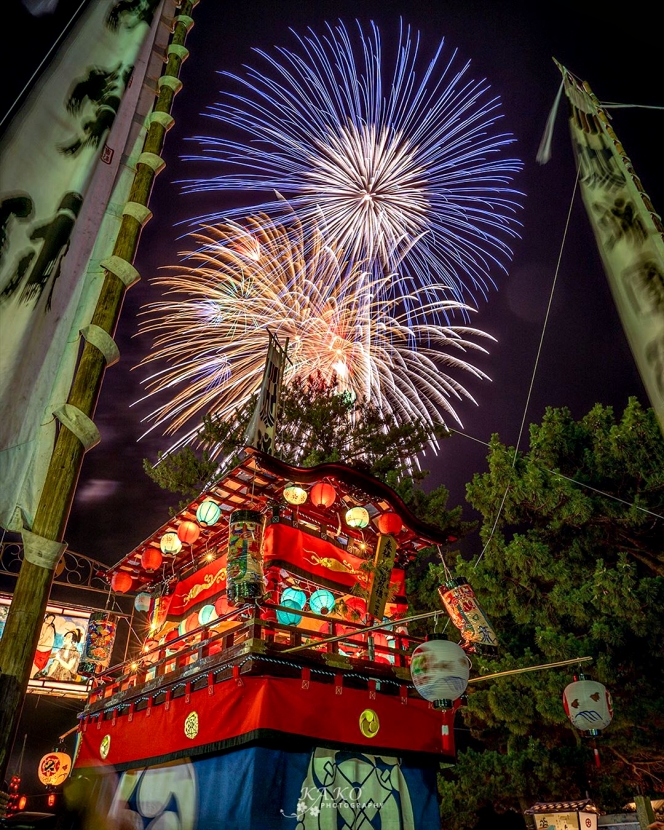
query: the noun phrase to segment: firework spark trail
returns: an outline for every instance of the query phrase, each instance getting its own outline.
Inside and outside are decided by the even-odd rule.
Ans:
[[[189,181],[184,188],[190,191],[235,191],[254,200],[246,207],[196,218],[193,222],[207,224],[261,210],[277,221],[294,210],[306,227],[318,227],[326,239],[345,251],[350,260],[367,263],[374,277],[395,276],[381,284],[383,294],[405,300],[407,313],[414,309],[414,296],[430,304],[430,314],[447,320],[451,310],[435,301],[451,297],[464,304],[487,294],[493,271],[502,270],[511,258],[509,239],[516,237],[519,193],[509,186],[522,163],[503,154],[514,138],[496,127],[501,116],[499,98],[490,96],[487,81],[468,78],[469,63],[456,68],[456,51],[443,60],[443,42],[428,64],[420,62],[420,36],[402,25],[395,61],[388,67],[375,24],[367,34],[359,25],[355,38],[342,23],[328,27],[322,37],[309,30],[293,50],[278,47],[275,55],[256,50],[267,65],[266,73],[247,66],[243,76],[224,73],[240,90],[227,93],[207,114],[227,128],[225,136],[197,136],[202,151],[188,158],[223,165],[221,174]]]
[[[306,227],[292,215],[289,223],[274,223],[262,214],[239,223],[229,222],[192,235],[195,249],[185,254],[184,264],[169,269],[174,274],[153,280],[165,289],[165,298],[145,308],[140,331],[154,335],[154,348],[141,364],[161,366],[146,381],[148,396],[165,393],[170,397],[145,418],[173,435],[193,417],[212,412],[225,419],[237,410],[258,390],[262,377],[268,329],[281,340],[289,339],[289,361],[285,379],[319,372],[328,380],[336,374],[340,389],[371,401],[400,422],[423,417],[428,423],[441,422],[441,411],[458,420],[452,402],[473,396],[445,370],[464,370],[481,379],[487,376],[464,359],[466,350],[486,350],[472,339],[490,336],[474,328],[446,326],[430,322],[433,308],[415,293],[410,296],[414,310],[409,316],[398,308],[398,303],[382,296],[383,277],[376,279],[356,262],[348,263],[316,228]],[[193,439],[200,428],[198,423],[175,446]],[[453,312],[460,304],[447,299],[444,308]]]

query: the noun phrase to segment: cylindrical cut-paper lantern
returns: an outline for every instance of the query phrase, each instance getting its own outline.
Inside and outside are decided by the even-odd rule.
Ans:
[[[47,754],[41,758],[38,768],[38,777],[41,783],[48,787],[56,787],[62,784],[70,774],[72,765],[72,759],[67,753],[54,751]]]
[[[480,647],[475,650],[487,653],[493,652],[497,649],[498,641],[495,632],[489,623],[476,598],[472,588],[465,578],[461,577],[452,580],[438,590],[443,604],[453,623],[460,631],[464,642]]]
[[[179,553],[182,548],[182,542],[176,532],[167,532],[161,537],[160,544],[161,550],[164,554],[171,555],[175,555]]]
[[[196,542],[200,535],[201,529],[198,523],[186,520],[180,523],[177,532],[178,537],[184,544],[192,545]]]
[[[149,611],[152,598],[151,594],[144,592],[138,594],[135,598],[134,602],[134,606],[135,610],[144,613]]]
[[[313,486],[310,492],[311,501],[314,506],[322,509],[331,507],[336,498],[336,491],[334,487],[328,483],[324,482],[319,482]]]
[[[454,702],[465,692],[469,680],[470,661],[461,646],[433,634],[425,643],[421,643],[413,652],[411,660],[411,675],[415,688],[422,697],[432,702],[435,708],[451,708]]]
[[[263,569],[261,548],[263,528],[263,519],[260,512],[253,510],[236,510],[231,514],[229,532],[227,566],[227,597],[229,605],[237,607],[262,597],[264,593]]]
[[[126,571],[118,571],[112,576],[111,583],[111,588],[118,593],[125,593],[133,588],[133,579]]]
[[[612,720],[613,714],[611,695],[603,684],[586,678],[584,675],[579,675],[579,679],[576,679],[565,688],[563,695],[563,703],[565,711],[572,725],[578,729],[596,735],[598,731],[609,726]]]
[[[293,483],[288,483],[283,491],[284,500],[292,505],[300,505],[305,503],[307,499],[307,492],[301,487]]]
[[[207,499],[200,504],[197,510],[196,517],[198,522],[205,527],[213,526],[219,520],[221,513],[221,507],[215,502],[213,500]]]
[[[163,562],[163,555],[160,550],[154,547],[150,547],[145,550],[141,556],[141,566],[147,571],[154,571],[160,568]]]
[[[91,614],[89,620],[86,632],[86,636],[81,658],[77,670],[78,674],[85,677],[91,677],[104,671],[110,665],[116,632],[116,620],[113,615],[105,611],[96,611]]]
[[[387,512],[379,515],[377,522],[379,531],[383,534],[397,536],[401,531],[403,526],[402,521],[399,515],[393,512]]]
[[[356,506],[346,511],[345,518],[346,523],[351,527],[361,529],[363,529],[367,527],[370,521],[370,517],[368,512],[364,507]]]

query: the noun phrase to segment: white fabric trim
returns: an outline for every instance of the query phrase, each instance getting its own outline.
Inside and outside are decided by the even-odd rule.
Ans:
[[[24,552],[24,559],[30,563],[49,570],[54,570],[57,564],[67,547],[66,542],[57,542],[35,534],[23,527],[21,534],[23,538]]]
[[[53,410],[53,415],[68,429],[73,433],[83,446],[86,452],[99,443],[101,439],[99,431],[93,421],[79,409],[73,405],[67,403]]]
[[[95,346],[104,356],[107,366],[111,366],[118,362],[120,355],[117,345],[113,339],[107,332],[97,325],[91,324],[81,329],[81,334],[85,340]]]

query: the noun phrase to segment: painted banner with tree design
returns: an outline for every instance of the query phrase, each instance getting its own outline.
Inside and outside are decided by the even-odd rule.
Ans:
[[[579,82],[563,67],[559,65],[570,107],[570,128],[578,166],[581,191],[620,318],[648,396],[664,433],[664,228],[610,124],[609,118],[588,86]]]
[[[89,324],[104,275],[99,262],[110,254],[127,196],[132,151],[153,100],[168,34],[164,3],[173,9],[173,0],[103,0],[89,4],[69,38],[63,43],[52,64],[32,89],[4,136],[0,150],[0,328],[3,337],[0,352],[0,465],[4,487],[0,491],[0,525],[16,530],[31,526],[57,429],[54,412],[66,401],[80,345],[80,332]]]

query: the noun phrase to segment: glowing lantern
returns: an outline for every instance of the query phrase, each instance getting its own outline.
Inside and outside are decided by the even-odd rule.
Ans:
[[[47,754],[41,758],[38,768],[38,777],[41,783],[47,786],[58,786],[65,781],[71,771],[72,761],[70,756],[63,752],[54,751]]]
[[[382,534],[389,535],[398,535],[402,529],[402,521],[399,515],[393,512],[387,512],[380,515],[377,522],[379,530]]]
[[[306,502],[307,498],[307,491],[292,482],[287,484],[283,492],[284,499],[291,505],[300,505]]]
[[[183,521],[178,527],[177,534],[179,539],[184,543],[189,545],[193,545],[199,537],[201,530],[200,526],[196,523],[192,521]]]
[[[182,636],[186,634],[187,632],[187,621],[188,617],[180,622],[178,626],[177,631],[178,636]]]
[[[218,617],[214,605],[206,605],[201,608],[198,614],[198,621],[201,626],[207,625]]]
[[[296,588],[287,588],[282,593],[280,603],[283,605],[285,601],[293,602],[298,609],[304,609],[307,601],[307,597],[305,592]]]
[[[196,516],[198,522],[205,527],[213,526],[219,519],[221,515],[221,507],[215,502],[209,499],[202,502],[197,509]]]
[[[144,551],[141,557],[141,566],[147,571],[154,571],[161,567],[163,560],[163,555],[159,550],[151,546]],[[162,549],[163,547],[163,538],[162,540]],[[173,534],[165,534],[168,535],[175,535]]]
[[[230,606],[238,607],[263,597],[265,589],[261,547],[263,531],[263,518],[260,512],[254,510],[242,509],[233,511],[230,517],[227,564],[227,600]]]
[[[348,510],[345,515],[345,521],[350,527],[362,529],[367,527],[370,521],[370,517],[368,511],[363,507],[356,506]]]
[[[114,616],[106,611],[96,611],[91,614],[88,623],[85,641],[80,661],[77,670],[77,674],[87,677],[91,677],[104,671],[110,664],[114,645],[117,624]]]
[[[290,613],[278,610],[276,613],[277,619],[281,624],[295,626],[299,625],[302,618],[300,614]],[[300,607],[295,601],[286,599],[286,600],[281,599],[280,604],[286,608],[299,609]]]
[[[313,593],[310,598],[309,603],[311,610],[315,613],[324,615],[330,613],[334,606],[335,600],[333,594],[329,591],[321,588]]]
[[[333,486],[325,482],[319,482],[313,486],[310,493],[311,500],[315,507],[322,509],[331,507],[336,498],[336,491]]]
[[[135,598],[134,603],[134,607],[136,611],[142,612],[146,612],[149,610],[152,597],[149,593],[144,592],[138,594]]]
[[[133,588],[133,579],[126,571],[118,571],[112,576],[111,583],[111,588],[118,593],[125,593]]]
[[[581,674],[565,688],[563,695],[564,710],[573,726],[592,735],[597,735],[599,730],[606,728],[611,723],[613,715],[611,695],[603,684],[589,679]]]
[[[473,652],[484,654],[491,654],[497,652],[498,642],[496,635],[479,604],[472,588],[465,578],[460,577],[451,580],[444,586],[438,589],[442,602],[454,625],[458,628],[465,643],[469,645]]]
[[[460,646],[437,635],[433,635],[415,649],[411,659],[411,675],[415,688],[423,698],[432,702],[435,708],[452,708],[453,703],[465,692],[469,680],[470,661]]]
[[[182,542],[176,532],[167,532],[162,537],[160,543],[161,551],[167,555],[175,555],[179,553],[182,548]]]

